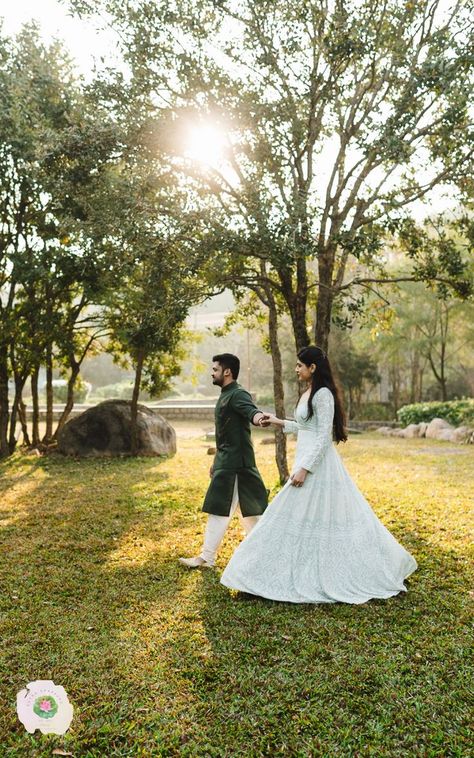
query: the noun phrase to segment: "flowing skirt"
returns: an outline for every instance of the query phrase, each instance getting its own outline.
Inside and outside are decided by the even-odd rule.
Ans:
[[[257,524],[236,550],[221,577],[221,582],[227,587],[270,599],[298,603],[327,603],[342,602],[359,605],[373,598],[387,598],[406,590],[404,581],[417,567],[416,561],[381,523],[349,475],[332,444],[313,475],[309,473],[301,489],[287,482],[271,503]],[[295,460],[294,472],[300,468]]]

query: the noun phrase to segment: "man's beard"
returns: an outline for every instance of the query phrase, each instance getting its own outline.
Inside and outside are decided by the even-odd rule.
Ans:
[[[213,380],[212,378],[212,383],[215,385],[222,387],[223,381],[224,380],[220,379],[214,378]]]

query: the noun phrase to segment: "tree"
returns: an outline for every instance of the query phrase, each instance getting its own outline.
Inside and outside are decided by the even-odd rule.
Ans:
[[[347,404],[347,415],[349,419],[356,417],[360,409],[364,390],[376,385],[381,381],[376,362],[365,345],[363,343],[367,340],[353,339],[348,331],[335,329],[332,333],[331,345],[334,357],[334,366],[346,396]]]
[[[291,316],[297,349],[310,342],[307,320],[311,292],[315,290],[315,341],[326,349],[333,309],[352,290],[390,279],[383,262],[383,243],[405,223],[412,203],[427,198],[440,183],[461,183],[472,163],[472,59],[474,20],[472,0],[451,2],[416,0],[410,3],[342,2],[230,2],[170,3],[143,0],[132,7],[117,0],[70,0],[70,5],[79,15],[101,11],[120,33],[125,57],[132,70],[132,90],[153,94],[158,111],[169,113],[170,130],[166,133],[161,120],[156,136],[176,154],[182,149],[176,135],[191,122],[210,121],[227,130],[226,170],[212,165],[207,172],[187,171],[202,193],[207,192],[223,215],[225,227],[240,237],[239,255],[242,259],[238,281],[244,286],[268,286],[282,298]],[[423,258],[423,249],[416,245],[408,249],[410,263],[403,278],[456,281],[463,275],[446,272],[444,258]],[[350,261],[362,264],[360,269],[348,278]],[[231,281],[235,269],[232,265],[223,281]]]
[[[46,397],[47,405],[45,443],[53,441],[53,369],[56,364],[70,372],[68,399],[56,433],[66,421],[74,400],[74,387],[83,359],[101,333],[89,310],[93,304],[99,304],[105,291],[116,283],[120,270],[116,252],[98,229],[104,214],[101,210],[111,187],[111,174],[116,166],[118,132],[105,112],[89,101],[60,45],[55,43],[48,47],[40,41],[35,24],[25,27],[16,40],[0,39],[1,57],[0,74],[3,96],[0,109],[0,210],[0,320],[2,327],[0,342],[0,455],[11,453],[16,445],[16,417],[20,411],[24,438],[28,440],[22,393],[27,378],[31,375],[33,406],[32,444],[39,444],[38,374],[40,365],[45,364],[47,373]],[[15,393],[8,435],[9,414],[8,375],[11,370],[15,381]]]
[[[426,369],[431,370],[440,399],[446,400],[453,396],[449,385],[461,375],[467,385],[467,366],[462,363],[468,357],[474,343],[473,318],[473,302],[462,304],[453,297],[440,297],[438,292],[428,290],[420,283],[404,283],[400,287],[394,307],[394,318],[390,330],[379,335],[375,347],[380,360],[391,367],[393,383],[392,391],[395,409],[403,402],[418,402],[426,398],[429,387],[426,381]],[[402,398],[401,391],[404,384],[407,388]]]
[[[144,373],[147,377],[147,384],[151,394],[157,394],[168,386],[168,380],[179,371],[179,363],[173,355],[181,337],[181,330],[190,305],[189,292],[176,266],[176,257],[169,256],[170,250],[164,248],[159,251],[155,250],[137,261],[123,287],[111,295],[105,318],[110,330],[112,345],[121,354],[129,354],[133,361],[135,376],[131,406],[131,454],[136,455],[138,447],[137,430],[137,406]]]

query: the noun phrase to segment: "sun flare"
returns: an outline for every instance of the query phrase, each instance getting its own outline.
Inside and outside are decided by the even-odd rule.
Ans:
[[[217,166],[222,160],[224,156],[225,141],[225,135],[216,127],[209,125],[200,125],[190,129],[187,139],[185,153],[186,157],[200,162],[209,166]]]

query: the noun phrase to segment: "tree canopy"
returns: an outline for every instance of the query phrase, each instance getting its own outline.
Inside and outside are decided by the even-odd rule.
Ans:
[[[429,254],[419,242],[410,213],[415,202],[429,199],[440,184],[462,189],[473,164],[472,75],[474,18],[472,1],[381,3],[371,0],[298,2],[148,2],[124,3],[113,0],[70,0],[70,5],[79,15],[101,13],[121,35],[124,56],[131,70],[130,91],[151,96],[156,105],[156,143],[167,148],[200,194],[215,204],[215,228],[221,235],[220,281],[260,286],[266,282],[281,296],[291,317],[297,348],[310,341],[308,325],[313,320],[315,341],[326,348],[332,315],[350,291],[386,278],[386,241],[403,234],[408,251],[406,276],[432,281],[441,276],[456,286],[463,277],[463,266],[447,271],[448,256]],[[179,138],[189,125],[212,123],[226,138],[223,161],[204,170],[190,169],[177,159],[184,150]]]

